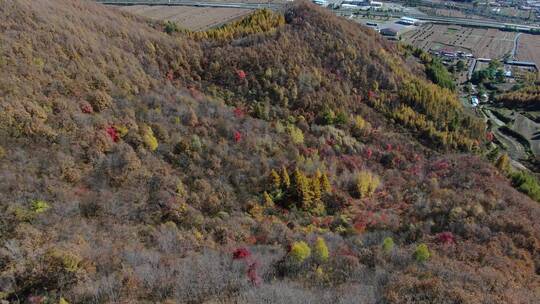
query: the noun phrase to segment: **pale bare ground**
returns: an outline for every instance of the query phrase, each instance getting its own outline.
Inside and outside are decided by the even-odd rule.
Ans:
[[[418,29],[403,36],[404,40],[427,51],[431,49],[452,48],[456,50],[467,51],[478,57],[486,58],[499,59],[512,51],[514,38],[516,34],[512,32],[507,32],[494,29],[473,28],[454,25],[425,24]]]
[[[518,43],[518,47],[516,56],[518,60],[535,62],[538,67],[540,67],[540,35],[522,34],[519,38]]]
[[[488,19],[486,18],[481,16],[468,14],[464,13],[463,12],[459,10],[449,9],[445,9],[426,7],[421,7],[420,9],[421,11],[426,13],[429,15],[433,15],[449,17],[465,18],[476,19]]]
[[[128,6],[120,7],[120,9],[134,14],[157,20],[169,21],[173,21],[183,28],[196,31],[205,30],[212,27],[218,26],[251,13],[253,11],[248,9],[224,8],[194,7],[184,6],[157,6],[136,5],[132,6]]]
[[[520,114],[516,114],[514,122],[512,128],[515,131],[519,133],[528,140],[532,151],[536,158],[540,156],[540,126],[539,124]]]

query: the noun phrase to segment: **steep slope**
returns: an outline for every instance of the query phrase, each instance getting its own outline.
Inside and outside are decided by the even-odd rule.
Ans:
[[[457,150],[480,150],[484,133],[483,124],[465,114],[454,95],[411,73],[398,48],[380,39],[376,34],[306,3],[296,3],[281,13],[261,12],[240,22],[206,33],[164,32],[165,26],[86,1],[18,0],[0,2],[0,299],[16,303],[45,303],[67,299],[70,303],[139,302],[206,303],[417,303],[533,303],[540,291],[540,206],[510,187],[509,182],[480,157]]]
[[[273,112],[285,119],[285,115],[271,106],[278,106],[302,115],[308,122],[321,121],[321,116],[329,110],[336,112],[343,111],[354,113],[362,102],[366,102],[422,135],[423,139],[440,146],[472,150],[478,146],[478,139],[482,139],[483,125],[462,111],[460,103],[451,92],[428,83],[412,75],[402,59],[397,57],[398,50],[372,31],[359,28],[356,24],[335,18],[326,12],[312,13],[313,7],[301,6],[292,11],[285,12],[285,18],[288,25],[285,30],[277,31],[269,37],[253,36],[212,47],[205,47],[204,73],[202,77],[206,85],[216,86],[216,95],[230,102],[247,102],[250,108]],[[235,74],[237,70],[248,71],[246,81],[239,82]],[[228,28],[221,30],[227,34]]]

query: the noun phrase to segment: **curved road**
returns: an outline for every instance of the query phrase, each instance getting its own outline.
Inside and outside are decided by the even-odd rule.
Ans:
[[[517,33],[517,34],[514,39],[514,46],[512,52],[512,60],[516,60],[516,55],[518,46],[519,38],[522,33]]]
[[[499,130],[499,127],[507,125],[497,118],[489,109],[483,108],[481,112],[489,120],[494,124],[493,129],[493,133],[498,141],[501,142],[511,158],[517,163],[520,163],[517,161],[521,159],[525,159],[528,157],[526,148],[518,141],[512,137],[505,134]]]
[[[185,0],[94,0],[97,2],[112,5],[169,5],[188,6],[211,7],[227,7],[234,8],[257,9],[267,8],[277,10],[283,7],[287,3],[266,3],[240,2],[236,3],[230,2],[205,1]],[[369,12],[370,15],[377,16],[398,18],[406,16],[420,20],[437,23],[487,27],[501,29],[514,29],[523,31],[540,30],[540,27],[500,22],[488,20],[480,20],[454,17],[432,16],[415,14],[400,12],[383,13],[379,12]],[[351,9],[340,8],[333,12],[344,14],[349,14],[354,13],[365,14],[367,13],[356,9]]]
[[[517,160],[527,159],[527,154],[525,149],[521,143],[511,137],[504,134],[503,134],[498,128],[493,130],[493,132],[497,140],[498,140],[505,146],[508,153],[512,159]]]
[[[540,27],[534,26],[500,22],[489,20],[481,20],[465,18],[436,16],[422,15],[399,12],[384,13],[376,12],[369,12],[370,16],[376,16],[398,18],[405,16],[412,18],[429,22],[470,26],[488,27],[490,28],[527,31],[534,30],[540,30]],[[343,14],[358,13],[365,16],[368,12],[364,12],[356,9],[342,9],[334,10]]]
[[[267,8],[271,9],[276,10],[280,9],[285,4],[277,3],[248,3],[250,2],[242,3],[240,2],[236,3],[230,2],[204,1],[182,0],[95,0],[96,2],[109,5],[118,5],[122,6],[137,5],[158,5],[165,6],[169,5],[174,6],[185,6],[208,7],[240,8],[245,9],[260,9]]]

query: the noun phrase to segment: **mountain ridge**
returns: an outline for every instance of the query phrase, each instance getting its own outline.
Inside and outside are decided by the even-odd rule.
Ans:
[[[44,303],[65,300],[74,303],[132,302],[211,303],[358,303],[533,303],[540,293],[540,206],[511,187],[510,182],[479,154],[486,141],[483,124],[466,114],[453,94],[426,81],[405,48],[384,41],[377,34],[305,2],[294,3],[282,12],[262,12],[204,35],[175,29],[165,34],[167,25],[136,17],[86,1],[41,1],[15,0],[0,3],[0,193],[0,298],[16,303]]]

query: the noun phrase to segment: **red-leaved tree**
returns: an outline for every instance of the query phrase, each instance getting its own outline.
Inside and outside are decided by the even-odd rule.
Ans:
[[[109,136],[114,142],[118,142],[119,138],[119,136],[117,130],[112,126],[110,126],[106,128],[106,131]]]

